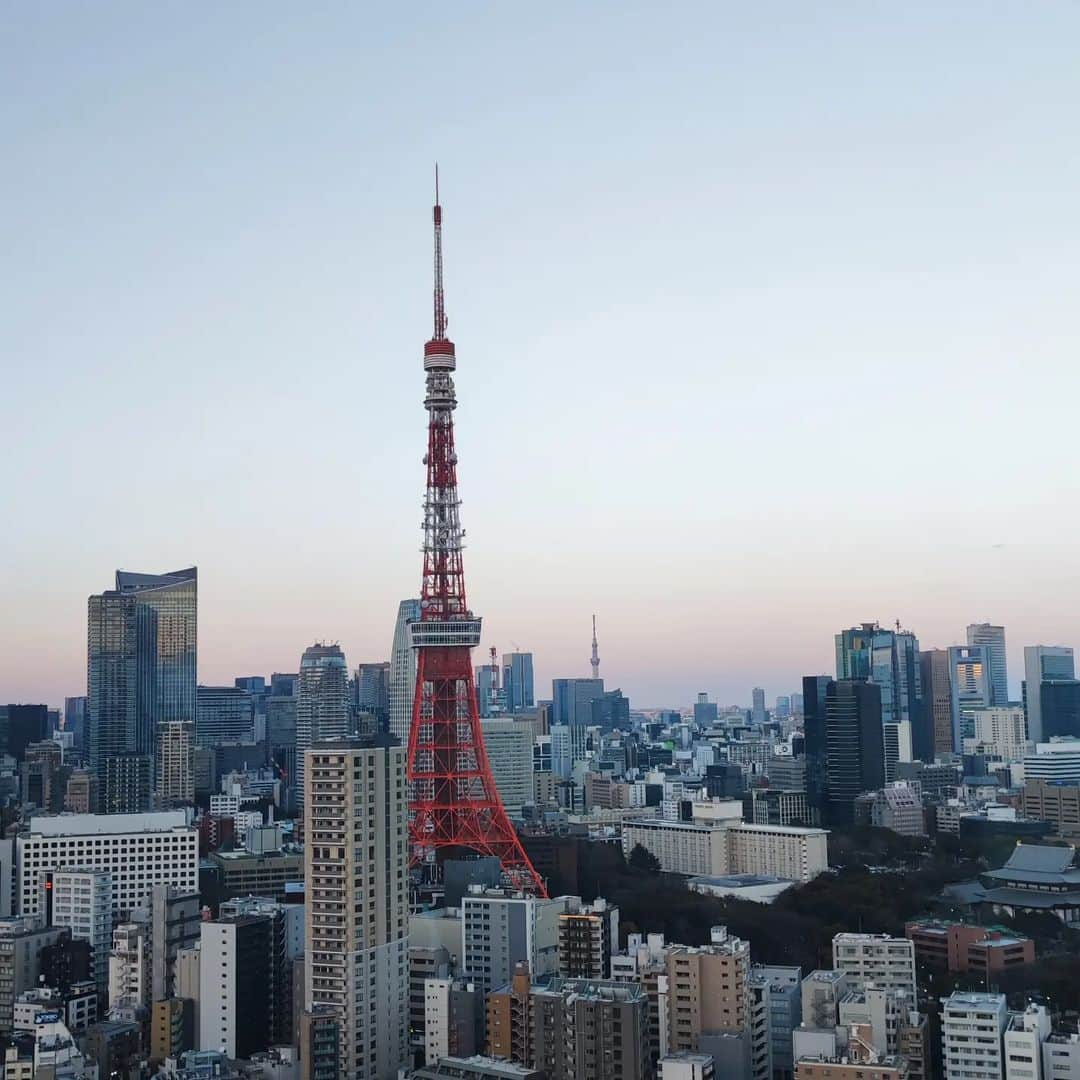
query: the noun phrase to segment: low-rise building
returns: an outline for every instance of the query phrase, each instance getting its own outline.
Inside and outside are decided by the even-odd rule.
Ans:
[[[1035,942],[1030,938],[1004,927],[986,926],[943,920],[924,919],[910,922],[905,926],[905,934],[914,944],[916,962],[931,969],[956,973],[972,971],[991,978],[1006,970],[1035,962]]]

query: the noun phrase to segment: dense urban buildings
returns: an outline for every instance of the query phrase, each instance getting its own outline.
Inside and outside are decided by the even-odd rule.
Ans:
[[[337,644],[317,644],[307,647],[301,659],[296,709],[296,794],[297,806],[302,812],[305,808],[306,786],[307,750],[323,740],[345,738],[349,733],[348,671],[344,654]]]

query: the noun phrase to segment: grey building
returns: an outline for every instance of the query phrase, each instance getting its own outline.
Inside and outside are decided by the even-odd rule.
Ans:
[[[825,776],[824,825],[851,824],[854,819],[854,801],[861,792],[880,789],[885,783],[884,753],[880,687],[874,683],[845,679],[827,682],[825,694]]]
[[[587,728],[593,721],[593,702],[605,696],[603,679],[581,678],[561,678],[553,680],[553,706],[551,722],[553,726],[566,726],[569,739],[569,758],[571,762],[584,758],[587,746]]]
[[[709,701],[707,693],[699,692],[693,708],[693,716],[695,724],[703,730],[708,730],[716,726],[718,721],[718,707],[716,703]]]
[[[506,710],[511,713],[532,709],[535,705],[533,663],[533,654],[529,652],[510,652],[502,655],[503,674],[503,686]]]
[[[420,618],[420,599],[408,599],[400,602],[394,629],[390,663],[389,686],[389,732],[404,746],[408,746],[409,730],[411,725],[416,678],[416,651],[412,646],[410,626]]]
[[[753,965],[750,972],[768,984],[769,1026],[773,1080],[792,1080],[794,1073],[793,1047],[792,1034],[799,1026],[802,1020],[801,967],[791,966]]]
[[[13,1024],[15,999],[22,993],[37,987],[40,973],[42,950],[64,938],[70,939],[71,931],[65,928],[38,928],[33,919],[7,919],[0,922],[0,1035],[11,1035]]]
[[[958,752],[962,749],[964,738],[973,734],[973,728],[965,719],[965,711],[975,708],[990,707],[992,695],[990,647],[983,645],[970,645],[949,647],[949,670],[954,749]]]
[[[200,939],[202,899],[198,890],[189,890],[166,884],[154,884],[151,896],[151,913],[152,1001],[158,1001],[177,996],[175,981],[176,959],[180,950],[194,945]]]
[[[1027,736],[1030,741],[1038,743],[1046,740],[1042,716],[1042,684],[1052,681],[1075,679],[1074,656],[1073,649],[1068,647],[1035,645],[1024,648],[1025,672],[1023,697],[1027,722]]]
[[[1009,703],[1005,630],[1003,626],[986,623],[977,623],[966,626],[967,645],[986,647],[989,661],[992,705],[1003,707]]]
[[[306,751],[320,741],[345,738],[350,732],[350,714],[347,683],[348,675],[345,657],[339,645],[316,643],[305,650],[301,660],[296,716],[296,799],[298,808],[303,812],[305,796]]]
[[[236,686],[198,686],[197,691],[197,721],[195,733],[196,745],[213,748],[224,743],[252,742],[255,734],[254,703],[252,695],[247,689]]]
[[[377,731],[384,732],[389,731],[390,662],[383,662],[362,663],[357,666],[355,677],[355,703],[359,712],[369,713],[376,718]]]

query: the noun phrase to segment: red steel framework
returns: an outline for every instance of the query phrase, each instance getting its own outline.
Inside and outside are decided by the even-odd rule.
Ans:
[[[412,642],[417,651],[416,682],[408,750],[412,863],[434,871],[444,858],[471,853],[499,857],[505,878],[515,887],[546,897],[545,885],[534,869],[503,806],[494,783],[482,736],[470,650],[480,644],[481,619],[470,611],[466,599],[462,555],[464,532],[460,523],[453,417],[456,401],[453,378],[456,362],[454,344],[447,338],[442,269],[442,219],[437,176],[434,211],[434,333],[423,349],[426,378],[425,406],[429,415],[428,449],[424,459],[427,474],[424,507],[424,558],[420,621],[411,624]]]

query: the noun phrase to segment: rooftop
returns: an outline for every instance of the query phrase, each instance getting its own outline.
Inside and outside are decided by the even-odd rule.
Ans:
[[[124,833],[162,832],[189,828],[186,814],[183,810],[154,812],[138,814],[111,814],[107,815],[70,813],[34,817],[23,837],[34,836],[105,835]]]

